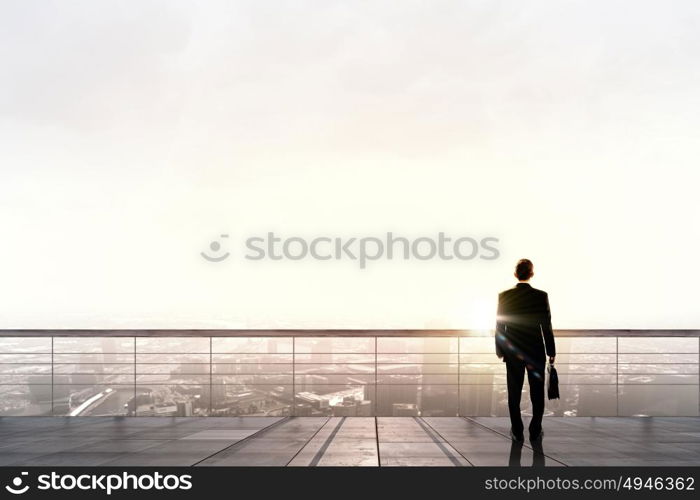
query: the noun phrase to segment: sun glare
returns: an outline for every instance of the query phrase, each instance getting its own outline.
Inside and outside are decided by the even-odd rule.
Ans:
[[[468,329],[479,330],[490,330],[494,328],[496,317],[496,305],[492,300],[482,299],[472,300],[465,304],[460,315],[461,319],[460,323],[460,327]]]

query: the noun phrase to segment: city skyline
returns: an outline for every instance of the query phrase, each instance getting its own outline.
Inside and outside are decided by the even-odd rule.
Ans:
[[[507,414],[505,367],[496,357],[492,337],[378,337],[357,335],[353,337],[86,337],[0,338],[0,392],[4,402],[0,415],[66,415],[70,416],[113,415],[138,416],[332,416],[501,416]],[[696,337],[653,338],[627,337],[559,337],[557,363],[563,400],[548,402],[546,415],[557,416],[698,414],[698,342]],[[523,401],[525,412],[530,403]]]

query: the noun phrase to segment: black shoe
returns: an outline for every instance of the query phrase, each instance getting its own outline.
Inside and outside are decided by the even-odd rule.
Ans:
[[[524,441],[524,437],[523,433],[515,433],[515,432],[511,430],[510,435],[510,436],[513,441],[522,442]]]
[[[540,442],[542,439],[544,434],[542,430],[540,430],[538,434],[533,435],[531,432],[530,437],[530,441],[533,442]]]

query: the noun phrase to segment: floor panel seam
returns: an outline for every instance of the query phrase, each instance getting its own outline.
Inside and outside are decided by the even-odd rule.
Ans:
[[[427,424],[421,421],[420,417],[413,417],[414,420],[422,429],[433,441],[455,466],[462,466],[458,459],[445,447],[445,443],[438,440],[430,431],[427,427]],[[469,461],[466,462],[470,463]]]
[[[328,417],[324,423],[316,430],[304,445],[300,447],[300,448],[291,458],[287,463],[286,466],[289,466],[294,459],[303,451],[316,436],[328,423],[332,417]]]
[[[291,417],[283,417],[283,418],[264,427],[260,429],[252,434],[229,445],[194,463],[190,466],[196,466],[213,457],[233,447],[252,439],[253,438],[269,431],[285,422],[289,421]]]
[[[475,465],[463,454],[455,447],[451,445],[451,444],[439,431],[423,418],[420,419],[434,432],[442,439],[448,444],[449,444],[451,448],[461,456],[471,466]]]
[[[312,466],[317,466],[320,461],[342,426],[346,419],[346,417],[342,417],[341,419],[335,427],[331,432],[321,447],[314,456],[312,460],[309,465]]]
[[[483,424],[472,419],[473,418],[463,416],[461,418],[472,423],[503,437],[508,440],[512,440],[512,438],[502,433]],[[569,467],[569,465],[544,453],[541,453],[544,456],[566,467]],[[540,453],[529,446],[523,442],[523,446],[533,451],[533,453]]]

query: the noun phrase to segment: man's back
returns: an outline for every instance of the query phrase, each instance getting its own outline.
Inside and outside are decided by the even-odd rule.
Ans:
[[[542,420],[545,406],[544,389],[546,359],[545,353],[550,356],[550,363],[554,363],[555,351],[554,338],[551,323],[551,315],[547,293],[531,287],[528,282],[534,275],[534,265],[529,259],[522,259],[517,263],[514,275],[519,282],[515,287],[499,294],[498,312],[496,330],[496,347],[497,355],[502,358],[506,365],[508,392],[508,405],[511,422],[511,437],[519,442],[524,440],[524,428],[520,408],[521,395],[525,373],[527,373],[532,405],[532,418],[529,425],[530,439],[534,441],[542,438]]]
[[[555,348],[551,322],[551,315],[547,293],[532,287],[527,283],[518,283],[516,286],[499,294],[496,342],[498,354],[503,356],[505,360],[518,358],[531,363],[542,363],[545,357],[545,353],[550,356],[555,356]]]

